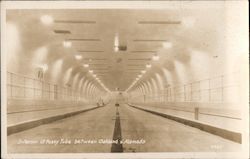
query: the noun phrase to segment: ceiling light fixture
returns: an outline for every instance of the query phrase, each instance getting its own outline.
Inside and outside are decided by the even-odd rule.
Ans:
[[[162,43],[163,47],[163,48],[168,49],[172,47],[172,43],[170,42],[164,42]]]
[[[146,68],[151,68],[153,66],[150,64],[146,64]]]
[[[82,58],[82,56],[80,55],[75,55],[75,57],[77,60],[81,60]]]
[[[93,70],[89,70],[89,73],[93,73]]]
[[[93,77],[96,77],[98,75],[94,74]]]
[[[89,67],[89,64],[83,64],[84,67],[87,68]]]
[[[66,48],[70,48],[72,45],[73,44],[69,41],[63,41],[63,46]]]
[[[52,24],[54,22],[53,18],[49,15],[44,15],[40,17],[40,21],[45,25],[47,25],[47,26]]]
[[[140,78],[143,76],[141,74],[137,76]]]
[[[142,70],[141,73],[145,74],[146,72],[146,70]]]
[[[117,52],[119,51],[119,46],[114,46],[114,51]]]
[[[119,51],[119,43],[118,34],[116,34],[114,40],[114,51],[117,52]]]
[[[158,61],[160,57],[156,54],[155,55],[154,54],[152,58],[154,61]]]

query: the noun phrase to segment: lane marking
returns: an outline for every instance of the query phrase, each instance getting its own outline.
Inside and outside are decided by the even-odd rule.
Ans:
[[[116,107],[116,115],[115,124],[113,136],[113,141],[117,141],[117,143],[112,143],[111,150],[111,152],[115,153],[116,152],[123,152],[123,146],[121,142],[122,138],[121,130],[120,117],[118,107]]]

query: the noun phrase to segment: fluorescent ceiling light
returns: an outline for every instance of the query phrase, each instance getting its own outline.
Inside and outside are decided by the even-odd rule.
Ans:
[[[82,56],[80,55],[75,55],[75,58],[78,60],[82,59]]]
[[[89,70],[89,73],[93,73],[93,70]]]
[[[150,64],[146,64],[146,68],[151,68],[153,66]]]
[[[70,48],[72,45],[73,44],[69,41],[63,41],[63,46],[66,48]]]
[[[117,46],[115,46],[114,49],[115,52],[118,52],[119,51],[119,47]]]
[[[45,25],[50,25],[54,22],[53,18],[49,15],[44,15],[40,17],[41,22]]]
[[[89,67],[89,64],[83,64],[84,67],[87,68]]]
[[[93,77],[96,77],[98,75],[94,74]]]
[[[172,43],[170,42],[163,42],[162,44],[164,49],[165,47],[167,49],[172,47]]]
[[[160,57],[156,54],[155,55],[154,54],[152,58],[154,61],[158,61]]]
[[[142,70],[141,73],[145,74],[147,72],[144,70]]]
[[[114,51],[117,52],[119,51],[119,43],[118,34],[116,34],[114,40]]]

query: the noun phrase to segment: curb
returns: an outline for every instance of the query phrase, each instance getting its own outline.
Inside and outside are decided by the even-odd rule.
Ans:
[[[242,142],[242,137],[241,133],[236,132],[220,128],[205,124],[189,120],[174,116],[149,110],[145,109],[129,104],[128,105],[137,109],[141,110],[157,115],[164,117],[186,125],[197,128],[203,131],[216,135],[221,137],[241,144]]]
[[[83,110],[72,112],[60,115],[58,115],[41,119],[32,121],[30,121],[15,125],[7,127],[7,136],[11,135],[12,134],[16,133],[29,129],[45,124],[46,124],[59,120],[73,116],[77,115],[84,112],[96,109],[102,107],[95,107],[91,108]]]

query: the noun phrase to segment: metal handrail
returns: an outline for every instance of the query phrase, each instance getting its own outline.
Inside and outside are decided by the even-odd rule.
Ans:
[[[73,89],[68,87],[60,86],[51,83],[41,79],[35,78],[30,77],[7,71],[7,95],[8,99],[34,99],[55,100],[61,100],[59,99],[76,101],[81,100],[85,100],[85,98],[81,96],[82,92]]]
[[[178,101],[183,102],[191,102],[193,101],[198,102],[196,101],[204,102],[204,100],[210,102],[227,102],[225,98],[227,93],[231,91],[227,89],[234,89],[239,90],[239,79],[234,80],[236,79],[233,78],[232,83],[227,83],[231,81],[228,81],[224,82],[231,76],[225,76],[228,75],[234,75],[240,73],[238,72],[232,72],[234,73],[224,75],[216,76],[216,77],[203,80],[195,81],[191,83],[187,84],[170,86],[154,94],[150,93],[151,94],[139,94],[130,99],[136,101],[136,97],[138,101],[139,100],[144,100],[144,102],[150,101],[154,100],[159,99],[163,102],[175,101],[178,102]],[[237,92],[234,96],[238,96]],[[215,83],[213,84],[210,83]]]

